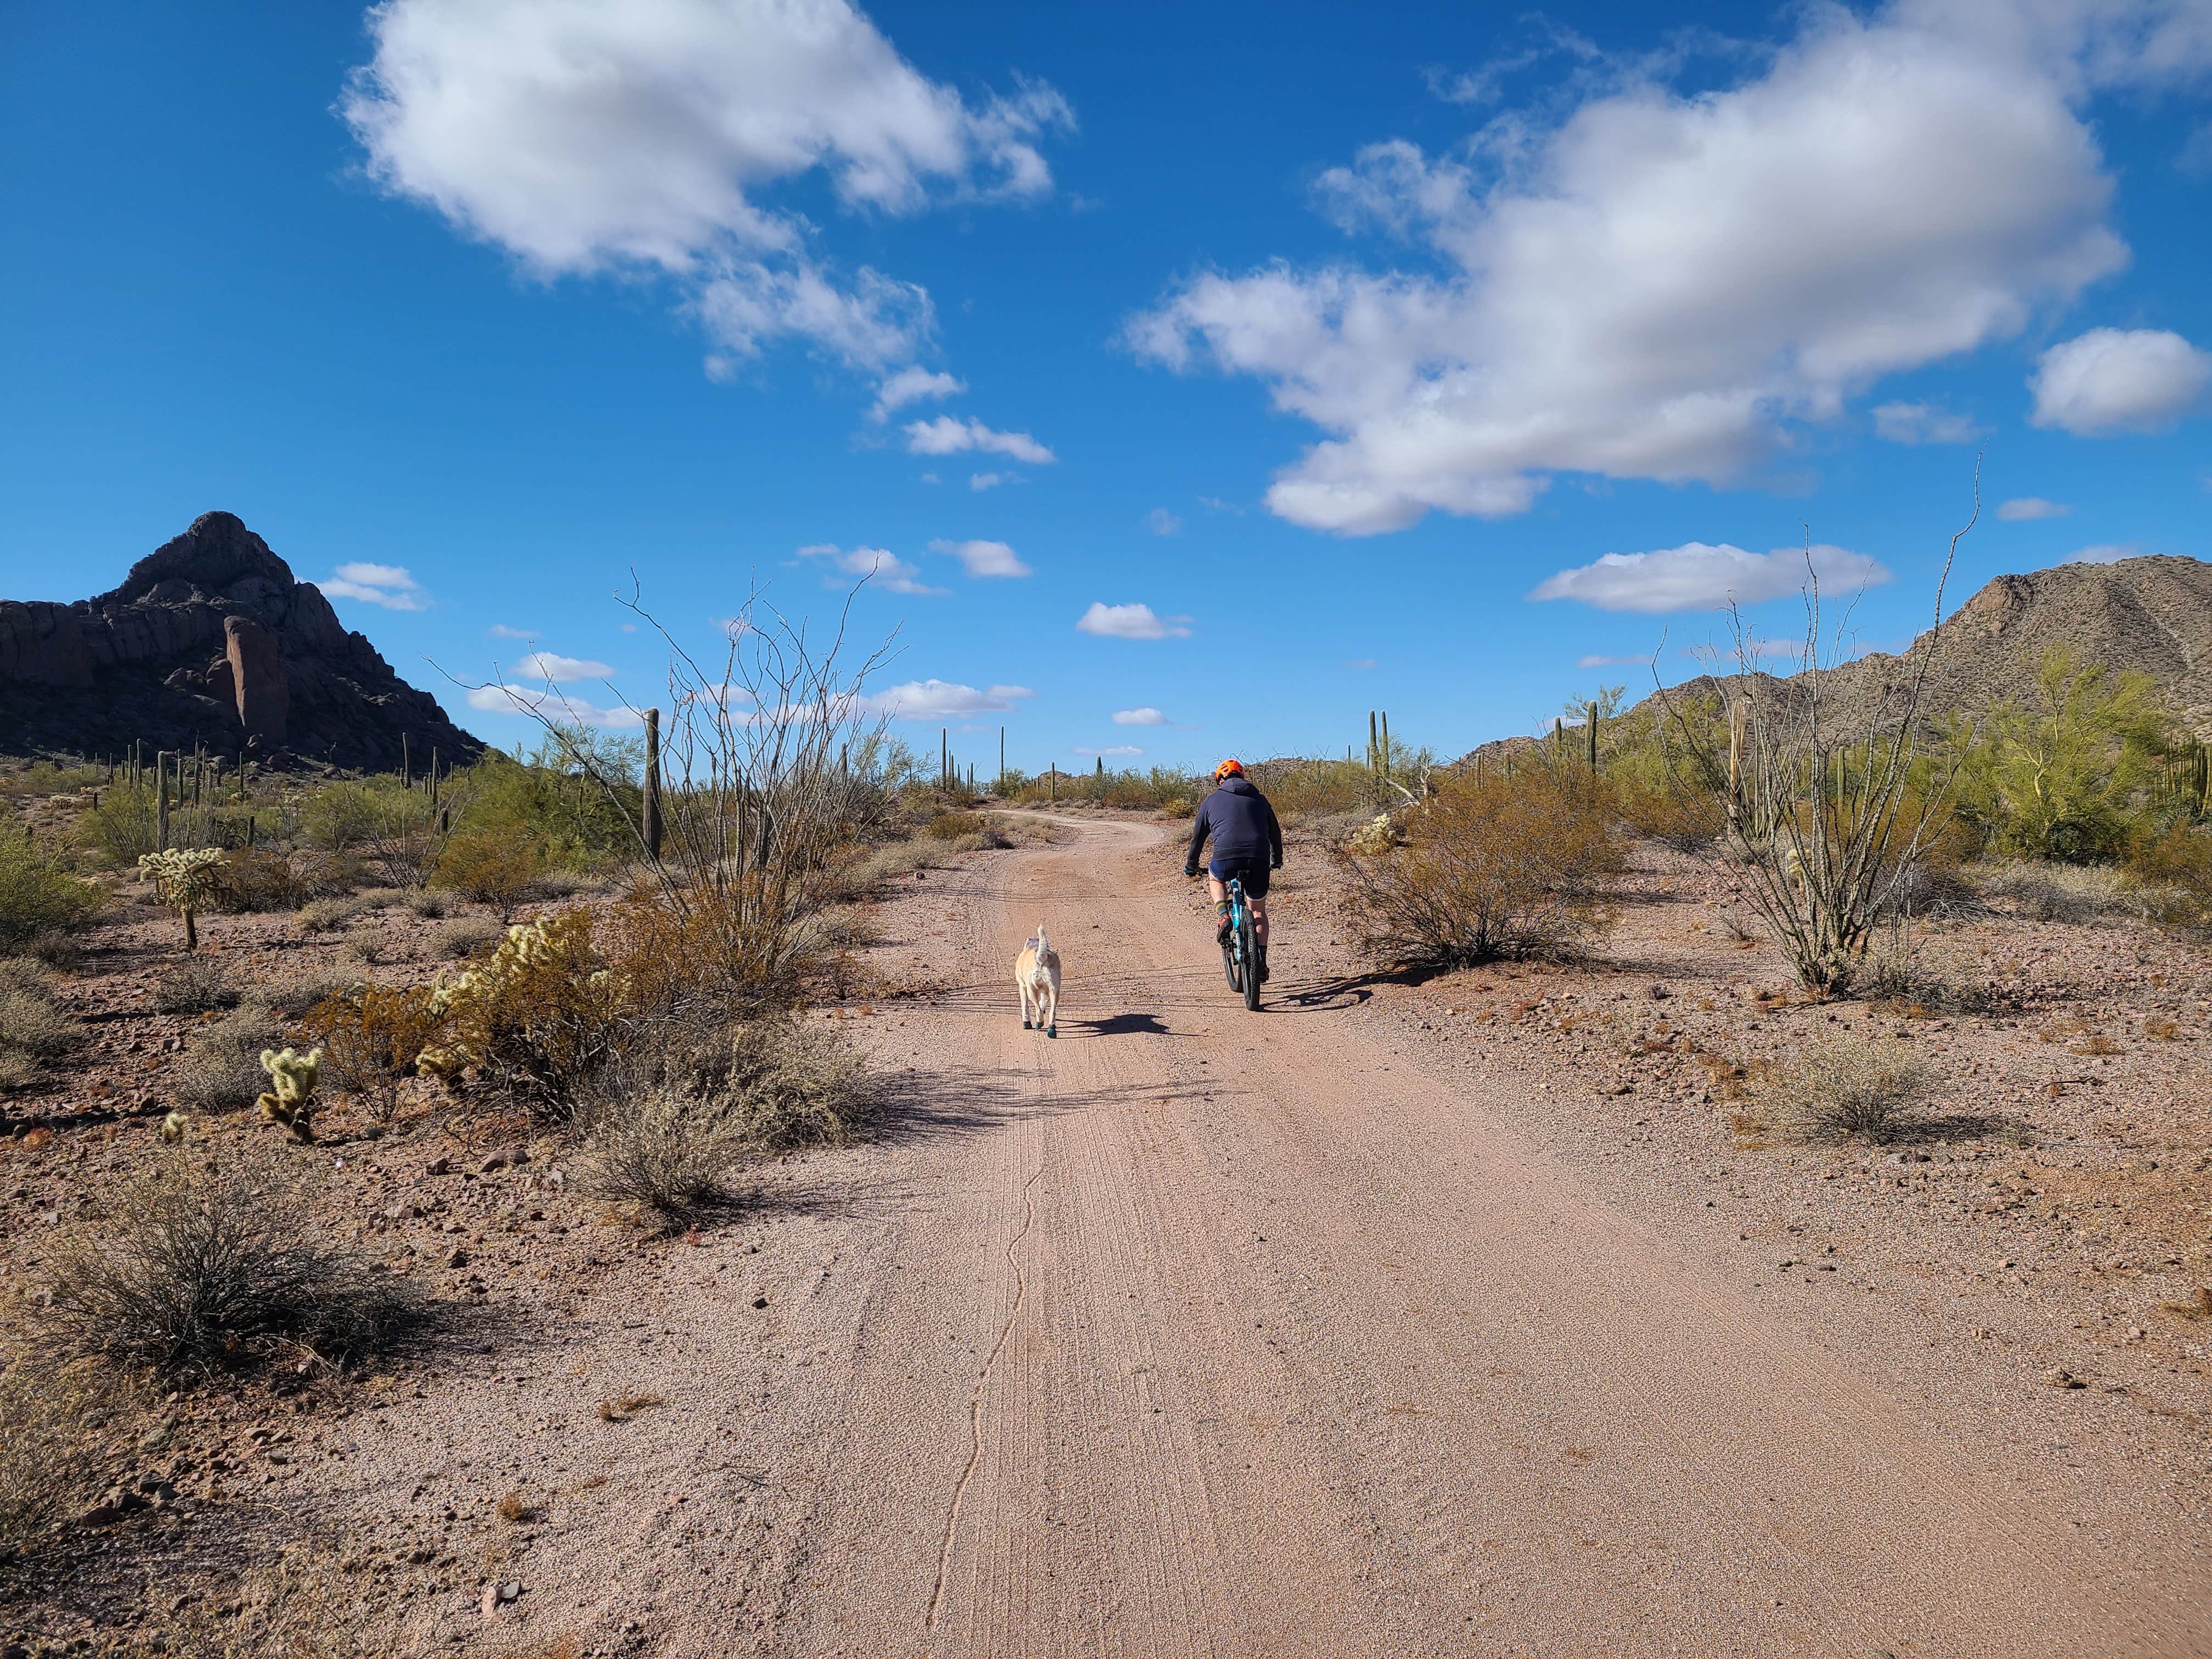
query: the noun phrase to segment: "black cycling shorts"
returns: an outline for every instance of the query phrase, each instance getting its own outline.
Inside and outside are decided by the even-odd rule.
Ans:
[[[1268,891],[1270,872],[1266,860],[1224,860],[1216,858],[1210,862],[1208,868],[1211,877],[1225,884],[1233,878],[1240,880],[1246,893],[1254,898],[1264,898]]]

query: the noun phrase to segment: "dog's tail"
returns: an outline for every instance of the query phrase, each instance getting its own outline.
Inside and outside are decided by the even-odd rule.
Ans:
[[[1051,949],[1047,935],[1045,924],[1041,921],[1035,939],[1037,956],[1041,958],[1049,953]]]

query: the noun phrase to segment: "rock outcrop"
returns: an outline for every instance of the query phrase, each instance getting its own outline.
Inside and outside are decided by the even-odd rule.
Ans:
[[[201,747],[273,762],[307,761],[357,769],[393,769],[400,762],[403,740],[418,766],[434,747],[447,762],[471,760],[483,746],[453,724],[434,697],[404,683],[362,634],[346,630],[318,587],[295,580],[290,568],[232,514],[204,514],[184,533],[137,562],[116,590],[72,604],[0,601],[0,753],[117,755],[141,739],[149,750]]]

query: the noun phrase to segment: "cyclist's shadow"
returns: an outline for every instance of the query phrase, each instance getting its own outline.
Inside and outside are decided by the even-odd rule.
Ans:
[[[1156,1014],[1142,1012],[1131,1012],[1110,1016],[1103,1018],[1066,1021],[1071,1034],[1104,1037],[1133,1035],[1170,1036],[1169,1029]]]

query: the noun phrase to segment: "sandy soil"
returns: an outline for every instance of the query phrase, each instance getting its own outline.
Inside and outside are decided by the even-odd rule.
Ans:
[[[495,1124],[467,1149],[428,1133],[325,1149],[329,1196],[377,1250],[460,1310],[441,1347],[358,1386],[173,1410],[148,1463],[179,1478],[179,1502],[110,1536],[84,1577],[220,1553],[215,1538],[307,1528],[334,1541],[399,1650],[683,1655],[1932,1655],[2212,1653],[2204,1323],[2164,1310],[2207,1279],[2201,962],[2140,932],[1960,923],[1941,945],[2017,964],[2003,1012],[1923,1018],[1778,999],[1779,962],[1727,939],[1724,895],[1690,870],[1655,869],[1616,936],[1579,968],[1461,975],[1418,986],[1359,973],[1310,860],[1280,890],[1276,983],[1255,1016],[1224,985],[1204,914],[1154,825],[1094,816],[1060,846],[981,855],[900,885],[875,962],[891,994],[843,1010],[896,1085],[878,1139],[768,1168],[747,1214],[672,1243],[616,1227],[569,1194],[555,1146],[514,1162]],[[1927,1133],[1895,1149],[1801,1147],[1771,1135],[1740,1078],[1830,1022],[1911,1031],[1953,1079]],[[13,1148],[1,1173],[9,1273],[33,1278],[43,1216],[152,1134],[135,1122]],[[1067,961],[1060,1038],[1023,1031],[1006,964],[1041,917]],[[2172,1000],[2186,1034],[2154,1042],[2136,1028]],[[2125,1036],[2118,1053],[2074,1054],[2092,1029]]]

